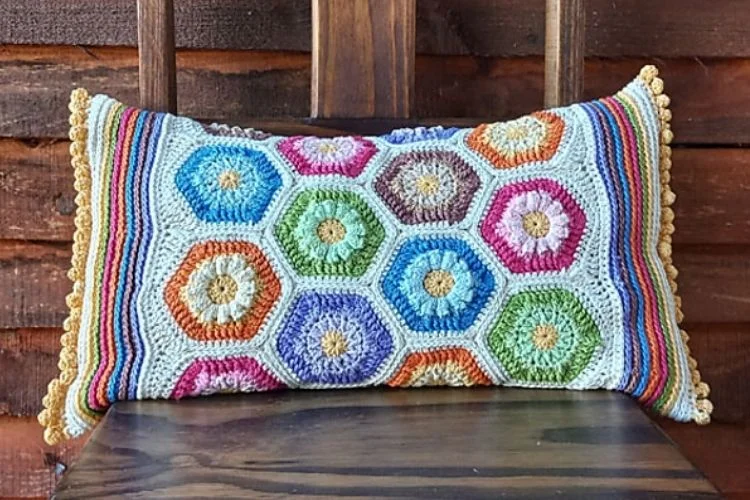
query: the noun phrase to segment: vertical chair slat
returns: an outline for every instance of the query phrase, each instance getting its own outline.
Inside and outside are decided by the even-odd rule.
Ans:
[[[177,108],[176,89],[176,67],[175,56],[173,0],[138,0],[138,28],[140,105],[145,108],[158,111],[176,112]]]
[[[545,107],[563,106],[580,100],[583,93],[585,38],[585,17],[584,0],[547,0],[546,7],[545,68]]]
[[[312,0],[313,21],[311,114],[313,118],[407,118],[411,115],[414,87],[416,0]]]

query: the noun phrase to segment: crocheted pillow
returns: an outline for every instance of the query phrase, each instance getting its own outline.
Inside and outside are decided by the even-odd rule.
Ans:
[[[112,402],[129,399],[168,398],[289,388],[334,388],[360,386],[495,385],[553,388],[621,390],[636,397],[644,406],[681,421],[708,422],[711,406],[678,324],[681,319],[671,255],[674,195],[669,188],[670,149],[669,102],[655,68],[650,66],[615,96],[469,129],[423,128],[399,130],[380,137],[278,137],[252,130],[202,125],[190,119],[128,107],[106,96],[89,97],[82,89],[72,93],[71,146],[78,195],[69,318],[63,336],[59,378],[51,382],[40,418],[48,443],[77,435],[92,427]]]

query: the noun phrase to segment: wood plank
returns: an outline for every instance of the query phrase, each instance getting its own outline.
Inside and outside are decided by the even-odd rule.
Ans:
[[[714,0],[708,9],[704,0],[675,0],[655,2],[651,0],[586,0],[587,55],[603,57],[750,57],[750,14],[743,0]],[[540,0],[417,0],[417,53],[503,56],[543,55],[544,47],[544,2]],[[311,16],[309,0],[180,0],[176,7],[176,39],[178,47],[193,48],[311,51]],[[136,46],[136,4],[131,0],[37,0],[32,3],[13,0],[0,0],[0,44],[119,45]]]
[[[722,423],[750,423],[750,400],[747,396],[750,392],[750,324],[746,323],[712,324],[708,323],[696,324],[687,324],[683,325],[690,337],[689,345],[692,354],[698,362],[698,366],[703,378],[711,387],[710,399],[715,406],[711,422]]]
[[[750,281],[750,254],[745,247],[701,246],[692,246],[685,249],[676,248],[674,254],[674,264],[680,272],[678,279],[679,289],[686,321],[693,322],[750,322],[750,289],[747,285]]]
[[[0,416],[0,498],[33,497],[48,497],[58,479],[78,455],[85,441],[85,437],[54,446],[50,446],[43,442],[43,429],[34,417],[16,417]]]
[[[720,490],[727,499],[750,499],[750,474],[748,474],[748,463],[750,463],[750,426],[747,422],[743,424],[727,424],[716,422],[704,427],[681,424],[660,419],[659,424],[676,443],[685,456],[703,472]]]
[[[313,25],[311,115],[315,118],[361,118],[390,117],[405,118],[411,116],[414,87],[415,0],[312,0]]]
[[[750,400],[745,396],[750,390],[750,323],[713,324],[709,323],[688,323],[683,326],[690,335],[690,346],[693,356],[699,361],[699,368],[703,378],[711,387],[711,400],[715,405],[712,421],[727,423],[750,422]],[[0,414],[26,415],[31,416],[41,411],[41,399],[45,395],[47,383],[57,375],[57,356],[60,348],[59,337],[62,333],[62,329],[28,329],[24,330],[0,330]]]
[[[84,86],[92,91],[108,93],[132,105],[138,103],[138,69],[137,52],[133,49],[119,48],[88,49],[73,47],[16,47],[0,49],[0,136],[23,138],[45,137],[66,138],[69,125],[67,105],[69,93],[75,87]],[[184,98],[180,104],[180,112],[203,119],[232,122],[241,117],[276,116],[305,116],[309,115],[310,69],[309,54],[210,52],[185,52],[178,54],[178,85]]]
[[[209,493],[214,496],[285,498],[289,495],[388,498],[491,498],[501,491],[512,496],[542,497],[555,494],[575,498],[611,495],[620,498],[641,498],[658,494],[709,497],[717,493],[627,397],[611,393],[482,388],[473,390],[432,388],[409,390],[293,391],[174,402],[135,402],[114,404],[69,474],[64,477],[55,495],[59,499],[122,494],[174,497]]]
[[[585,0],[546,0],[545,61],[545,87],[544,100],[545,108],[559,107],[580,101],[583,93],[584,83],[585,23]]]
[[[733,149],[675,148],[673,155],[672,187],[677,194],[677,202],[675,206],[677,231],[674,236],[675,244],[750,244],[750,206],[744,201],[750,197],[750,149]],[[69,165],[68,142],[24,142],[0,138],[0,240],[70,241],[73,233],[74,197],[72,170]]]
[[[175,55],[174,26],[174,9],[173,0],[138,0],[137,4],[138,12],[138,30],[140,106],[149,109],[175,113],[177,108],[176,68]]]
[[[24,142],[6,139],[0,141],[0,239],[53,240],[71,241],[74,229],[73,220],[75,210],[75,191],[73,187],[73,172],[70,166],[69,141]]]
[[[57,363],[60,349],[61,329],[36,329],[32,330],[0,330],[0,415],[36,415],[41,409],[41,399],[45,394],[48,383],[58,375]]]
[[[95,92],[105,92],[129,103],[137,103],[137,55],[133,49],[86,49],[71,47],[6,47],[0,49],[0,137],[67,137],[67,95],[73,87],[84,86]],[[178,84],[183,96],[179,112],[198,118],[248,126],[261,117],[309,116],[310,60],[307,54],[190,51],[178,53]],[[460,117],[470,123],[511,118],[543,108],[543,62],[540,58],[502,59],[420,56],[416,62],[415,115],[432,122],[456,123]],[[673,127],[677,144],[725,144],[750,143],[750,101],[742,97],[750,93],[750,61],[734,60],[697,61],[684,59],[659,61],[668,92],[673,100]],[[651,60],[589,60],[586,66],[585,98],[609,95],[634,78],[641,66]]]
[[[0,328],[33,327],[59,327],[67,315],[65,299],[71,288],[71,284],[67,277],[67,270],[70,264],[70,244],[43,244],[16,242],[4,242],[0,247],[0,317]]]

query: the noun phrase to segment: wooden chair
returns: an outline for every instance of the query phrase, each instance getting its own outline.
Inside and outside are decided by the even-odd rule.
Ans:
[[[475,498],[559,495],[576,498],[611,495],[641,497],[657,494],[712,497],[717,493],[628,396],[609,392],[575,392],[485,388],[481,389],[451,389],[296,391],[180,401],[115,403],[57,489],[56,498],[141,496],[282,497],[297,495],[326,497]],[[373,132],[413,123],[411,113],[414,91],[415,29],[416,0],[313,0],[313,28],[311,118],[292,125],[260,124],[264,128],[289,133]],[[140,105],[152,109],[176,112],[177,97],[172,0],[139,0]],[[583,0],[547,0],[545,105],[563,105],[581,98],[583,83]]]

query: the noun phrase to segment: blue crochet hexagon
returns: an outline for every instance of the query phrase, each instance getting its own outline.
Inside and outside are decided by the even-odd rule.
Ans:
[[[415,237],[408,240],[401,246],[381,283],[382,292],[391,304],[411,329],[418,332],[461,332],[471,327],[477,319],[496,287],[496,281],[491,272],[467,243],[460,239],[448,237],[432,238]]]
[[[302,293],[293,303],[276,340],[276,350],[286,366],[293,371],[303,385],[312,384],[339,385],[363,384],[376,374],[393,351],[394,342],[386,327],[365,296],[354,293],[320,293],[315,290]]]
[[[266,155],[261,151],[237,146],[217,145],[207,145],[197,149],[177,171],[175,181],[177,186],[199,219],[209,222],[257,223],[262,219],[274,196],[282,184],[281,176]]]

